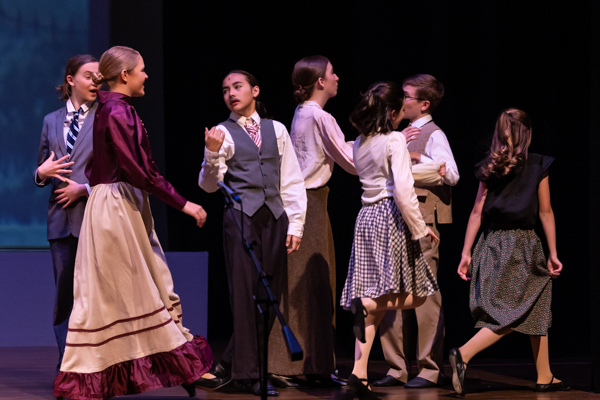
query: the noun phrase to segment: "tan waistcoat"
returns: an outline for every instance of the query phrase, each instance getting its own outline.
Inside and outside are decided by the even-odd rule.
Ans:
[[[452,223],[451,187],[446,184],[439,186],[415,186],[415,191],[418,197],[420,210],[425,223],[435,223],[437,214],[437,223],[442,224]],[[410,142],[407,147],[410,152],[416,152],[429,157],[425,152],[426,145],[432,133],[437,130],[441,130],[432,120],[421,127],[421,133],[418,138]]]

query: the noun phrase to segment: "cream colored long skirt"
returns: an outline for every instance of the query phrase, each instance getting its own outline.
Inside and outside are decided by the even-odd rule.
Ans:
[[[181,325],[182,313],[179,298],[173,291],[173,281],[162,250],[155,233],[147,193],[126,183],[120,183],[94,185],[86,208],[80,236],[74,275],[74,305],[70,319],[67,343],[61,370],[67,372],[88,373],[101,371],[114,364],[172,350],[191,340],[193,336]]]

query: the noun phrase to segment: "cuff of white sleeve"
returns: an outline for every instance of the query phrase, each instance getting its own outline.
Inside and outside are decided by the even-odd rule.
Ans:
[[[290,223],[288,227],[288,230],[287,234],[289,235],[293,235],[297,237],[302,238],[303,234],[303,224],[297,223]]]
[[[426,237],[428,233],[427,226],[428,225],[424,225],[422,230],[420,230],[417,232],[413,232],[413,240],[419,240],[422,238]]]
[[[205,152],[204,157],[205,155],[205,161],[214,163],[214,162],[218,161],[219,157],[219,152],[214,152],[205,147]]]

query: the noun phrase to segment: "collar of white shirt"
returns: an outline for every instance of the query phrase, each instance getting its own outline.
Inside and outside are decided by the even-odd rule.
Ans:
[[[410,124],[411,126],[415,127],[420,128],[433,119],[431,115],[429,114],[416,120]]]
[[[300,104],[300,106],[301,108],[307,106],[318,107],[316,108],[322,109],[322,108],[317,102],[308,100]]]
[[[82,110],[84,115],[90,109],[94,102],[94,100],[91,100],[81,105]],[[67,109],[67,112],[71,114],[75,112],[76,111],[72,102],[70,98],[67,101],[66,105]]]
[[[260,117],[256,111],[249,117],[245,117],[237,114],[233,112],[230,113],[230,117],[229,118],[245,129],[246,120],[251,119],[256,122],[260,130],[260,121],[261,121]]]

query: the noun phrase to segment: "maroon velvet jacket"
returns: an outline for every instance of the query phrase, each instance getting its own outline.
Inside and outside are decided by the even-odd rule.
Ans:
[[[159,172],[151,156],[151,148],[146,129],[133,107],[129,104],[131,98],[123,94],[115,92],[98,91],[99,104],[95,116],[93,128],[93,154],[86,167],[86,173],[90,186],[105,183],[126,182],[137,188],[142,189],[154,195],[164,202],[179,210],[183,208],[186,201]]]

